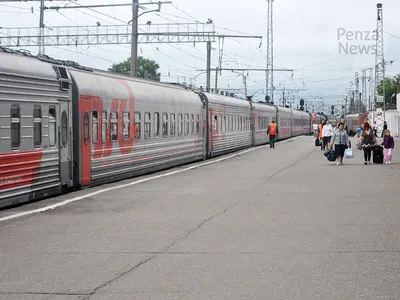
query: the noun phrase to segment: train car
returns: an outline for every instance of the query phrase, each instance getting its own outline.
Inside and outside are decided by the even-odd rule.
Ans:
[[[312,116],[308,113],[303,111],[302,114],[302,135],[307,135],[312,134],[311,117]]]
[[[278,122],[278,131],[279,131],[278,135],[278,139],[284,139],[292,137],[292,122],[293,124],[292,117],[292,110],[288,108],[277,106]]]
[[[253,140],[252,145],[256,146],[268,143],[269,141],[269,136],[267,133],[268,127],[271,122],[277,120],[277,107],[263,103],[259,103],[253,102],[251,103],[252,109],[253,135]]]
[[[64,68],[55,66],[20,54],[7,53],[0,47],[0,108],[1,112],[0,123],[1,128],[0,153],[0,207],[6,206],[41,198],[60,193],[64,187],[72,187],[72,177],[70,163],[72,158],[71,119],[72,110],[69,86],[70,82],[68,75]]]
[[[345,116],[345,120],[348,127],[349,133],[352,135],[356,134],[360,126],[360,121],[359,114],[350,114]]]
[[[326,119],[325,118],[324,116],[319,114],[320,113],[314,112],[312,113],[311,114],[311,120],[312,124],[316,123],[317,124],[321,124],[322,120]]]
[[[303,134],[303,118],[304,114],[303,112],[298,110],[292,109],[292,136],[298,136]]]
[[[0,48],[0,106],[2,113],[0,120],[0,208],[63,193],[70,188],[83,188],[149,173],[253,146],[268,143],[267,127],[275,118],[279,129],[278,139],[284,139],[310,132],[310,115],[304,112],[220,95],[196,92],[181,86],[148,81],[103,71],[84,68],[75,63],[55,60],[48,57],[35,57],[29,54]]]
[[[90,186],[157,171],[167,168],[204,159],[205,155],[203,125],[203,104],[198,95],[182,87],[164,84],[126,77],[115,74],[97,72],[93,73],[69,69],[73,82],[74,125],[74,165],[79,166],[74,169],[75,186]]]
[[[332,115],[328,117],[328,120],[332,126],[333,127],[335,128],[336,127],[338,122],[337,123],[337,118],[336,116],[332,116]]]
[[[208,156],[211,157],[219,155],[247,147],[251,147],[252,143],[251,114],[251,106],[248,101],[216,94],[205,93],[201,93],[201,96],[205,103],[206,107],[208,128],[207,132],[206,147]]]

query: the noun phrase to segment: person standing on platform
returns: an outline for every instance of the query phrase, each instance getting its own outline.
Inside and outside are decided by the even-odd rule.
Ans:
[[[325,125],[323,127],[323,140],[324,148],[328,149],[328,144],[331,139],[331,138],[333,134],[333,128],[331,124],[330,124],[328,120],[327,120]]]
[[[372,149],[374,145],[376,142],[376,138],[373,133],[368,122],[364,124],[364,128],[361,134],[362,147],[364,152],[364,157],[365,163],[364,161],[364,165],[371,164],[371,157]]]
[[[274,120],[273,120],[271,124],[269,126],[267,132],[268,135],[269,133],[269,140],[270,148],[275,148],[276,136],[277,138],[278,132],[278,127]]]
[[[314,121],[313,125],[312,129],[313,127],[314,138],[318,138],[318,124]]]
[[[325,150],[325,146],[323,142],[323,128],[325,124],[325,120],[322,120],[320,126],[319,124],[318,137],[320,139],[321,145],[321,150]]]
[[[392,150],[393,150],[395,145],[393,137],[390,135],[390,131],[386,129],[383,142],[384,143],[380,144],[384,146],[384,163],[387,164],[391,164],[392,162]]]
[[[329,144],[329,148],[332,149],[334,145],[334,149],[337,159],[337,165],[343,165],[343,159],[347,145],[348,146],[350,147],[350,144],[347,132],[344,129],[344,125],[343,123],[339,123],[339,129],[335,130],[332,136]]]
[[[387,122],[385,120],[383,127],[382,133],[382,137],[384,137],[385,132],[388,128]]]
[[[372,125],[372,129],[376,137],[377,137],[378,126],[377,125],[375,120]]]

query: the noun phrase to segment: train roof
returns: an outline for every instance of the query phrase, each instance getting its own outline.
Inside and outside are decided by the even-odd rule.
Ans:
[[[250,104],[248,100],[231,97],[218,94],[215,94],[203,92],[201,94],[207,98],[208,102],[218,103],[228,105],[235,106],[250,107]]]
[[[265,102],[251,102],[252,108],[253,106],[255,110],[260,111],[268,111],[276,113],[277,112],[277,108],[274,106]]]
[[[55,59],[46,55],[34,55],[25,50],[15,50],[3,47],[0,46],[0,61],[2,62],[0,66],[0,72],[13,73],[18,69],[18,75],[24,75],[29,76],[51,78],[56,80],[58,79],[57,75],[52,66],[63,66],[71,72],[72,70],[93,74],[105,76],[144,83],[177,89],[189,89],[181,85],[160,82],[144,79],[131,77],[127,75],[83,66],[73,61]]]
[[[72,77],[80,95],[95,96],[105,99],[113,99],[111,98],[126,99],[133,98],[137,101],[177,104],[192,104],[203,105],[198,95],[191,91],[179,86],[159,84],[142,80],[136,80],[135,78],[115,76],[106,74],[100,74],[96,72],[92,73],[88,73],[77,70],[70,69],[69,72]]]
[[[1,47],[0,48],[0,72],[5,73],[12,75],[21,76],[34,77],[38,79],[45,79],[58,80],[57,74],[52,66],[52,65],[40,60],[33,56],[28,52],[11,50]]]
[[[300,116],[306,116],[310,117],[310,114],[307,112],[295,109],[292,109],[293,115]]]

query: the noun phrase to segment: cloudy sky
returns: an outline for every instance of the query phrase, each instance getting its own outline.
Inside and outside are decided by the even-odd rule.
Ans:
[[[274,67],[292,69],[293,72],[274,72],[275,100],[279,101],[283,91],[297,104],[300,96],[317,104],[323,101],[326,107],[332,104],[339,104],[354,80],[355,72],[373,67],[375,58],[373,48],[372,32],[376,27],[376,0],[274,0]],[[265,56],[266,48],[265,44],[267,5],[265,0],[234,1],[230,0],[172,0],[172,4],[163,5],[160,13],[147,13],[140,17],[140,32],[157,31],[156,24],[167,23],[185,23],[206,22],[209,18],[213,20],[217,32],[221,34],[244,34],[264,36],[260,47],[260,39],[225,39],[222,61],[223,68],[264,68],[266,64]],[[139,44],[139,54],[147,58],[154,59],[159,63],[163,81],[192,83],[198,86],[205,86],[206,76],[199,71],[206,67],[206,45],[202,43],[192,44]],[[45,14],[45,25],[50,28],[58,26],[96,26],[98,21],[104,31],[105,25],[125,25],[132,19],[130,7],[47,10]],[[61,59],[73,60],[87,66],[104,69],[130,56],[130,45],[77,45],[79,46],[46,47],[46,54]],[[385,59],[396,61],[387,67],[387,75],[400,74],[400,27],[398,21],[398,13],[400,9],[400,0],[383,0],[384,10],[384,33]],[[23,3],[16,1],[0,1],[0,36],[8,35],[7,27],[37,27],[39,22],[39,1],[30,1]],[[218,88],[244,93],[243,76],[229,71],[223,71],[218,81]],[[263,100],[265,87],[265,72],[248,72],[247,83],[248,94],[252,94],[258,90],[257,97]],[[129,3],[129,0],[85,0],[66,1],[46,1],[47,6],[61,6]],[[217,41],[213,46],[212,67],[217,66],[219,45]],[[34,53],[38,51],[37,47],[21,47]],[[153,5],[142,7],[148,10],[157,7]],[[149,21],[153,22],[151,26],[145,25]],[[187,24],[180,27],[187,30]],[[141,3],[154,1],[140,0]],[[355,31],[359,31],[356,41]],[[212,88],[215,83],[212,75]],[[345,50],[351,47],[352,52]]]

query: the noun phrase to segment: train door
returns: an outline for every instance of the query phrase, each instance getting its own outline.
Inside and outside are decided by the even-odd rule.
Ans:
[[[60,178],[62,186],[72,187],[73,183],[72,172],[72,164],[73,160],[72,153],[72,127],[71,120],[72,110],[70,101],[59,101],[60,105],[57,113],[58,117],[57,118],[59,121],[58,130],[60,169]]]
[[[214,133],[217,129],[217,125],[216,120],[214,120],[215,115],[213,114],[213,110],[211,109],[209,109],[208,116],[209,121],[208,136],[209,137],[208,144],[208,154],[212,156],[213,148]]]
[[[256,143],[256,131],[258,131],[258,115],[256,112],[254,107],[252,105],[251,108],[251,124],[250,126],[252,134],[252,145],[253,147]]]

